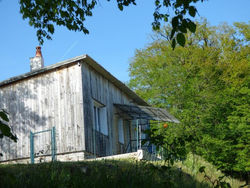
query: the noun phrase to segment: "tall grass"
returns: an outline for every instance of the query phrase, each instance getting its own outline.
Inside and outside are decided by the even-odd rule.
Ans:
[[[186,160],[182,162],[176,162],[174,166],[178,168],[182,169],[182,171],[192,176],[199,182],[205,182],[212,186],[212,183],[220,177],[224,176],[224,174],[220,171],[219,171],[211,164],[206,161],[201,157],[190,153],[188,155]],[[240,186],[245,184],[245,182],[242,182],[236,179],[234,179],[228,176],[226,176],[221,180],[230,183],[231,187],[235,188],[239,188]],[[201,166],[205,166],[205,170],[206,174],[210,179],[204,178],[204,173],[200,173],[199,170],[200,167],[203,167]]]
[[[199,182],[192,176],[174,167],[172,168],[167,167],[159,163],[155,163],[140,161],[141,162],[130,160],[103,160],[99,161],[69,162],[64,162],[46,163],[30,165],[0,165],[0,187],[8,188],[9,187],[44,187],[42,188],[51,187],[49,188],[58,187],[62,188],[67,187],[107,187],[111,188],[124,187],[134,188],[139,187],[154,187],[159,188],[164,187],[171,187],[204,188],[211,187],[205,182]]]

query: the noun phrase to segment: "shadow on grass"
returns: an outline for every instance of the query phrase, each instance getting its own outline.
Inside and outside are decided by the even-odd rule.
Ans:
[[[196,181],[193,177],[175,168],[169,168],[165,166],[155,164],[148,162],[140,162],[125,160],[114,161],[108,160],[104,160],[100,161],[69,162],[63,162],[47,163],[31,165],[4,165],[0,166],[0,187],[61,187],[115,187],[113,188],[120,187],[158,187],[156,188],[165,187],[184,187],[191,188],[198,187],[196,188],[211,187],[207,184]]]

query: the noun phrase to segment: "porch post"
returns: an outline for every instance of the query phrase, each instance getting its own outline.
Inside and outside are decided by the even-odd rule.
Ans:
[[[136,124],[137,138],[137,150],[138,152],[139,144],[139,119],[136,120]]]
[[[93,146],[94,154],[94,158],[96,158],[96,135],[94,127],[92,130],[93,130],[93,143],[94,141]]]
[[[141,125],[139,125],[139,148],[140,150],[142,145],[141,141],[142,137],[141,139]]]

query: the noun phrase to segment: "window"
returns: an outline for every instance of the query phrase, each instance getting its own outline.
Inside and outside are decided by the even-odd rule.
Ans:
[[[123,119],[119,118],[118,121],[118,132],[119,142],[123,144],[124,144],[124,132],[123,123]]]
[[[108,135],[107,116],[106,106],[105,108],[105,106],[101,104],[96,101],[94,101],[94,129],[99,132],[100,132],[105,135]]]

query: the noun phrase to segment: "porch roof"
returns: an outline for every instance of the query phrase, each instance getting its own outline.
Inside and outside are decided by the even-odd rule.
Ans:
[[[134,119],[141,119],[152,120],[168,122],[180,123],[180,121],[173,116],[168,112],[165,109],[152,107],[148,106],[133,105],[119,104],[114,104],[115,107],[117,107],[117,114],[127,119],[133,120]]]

